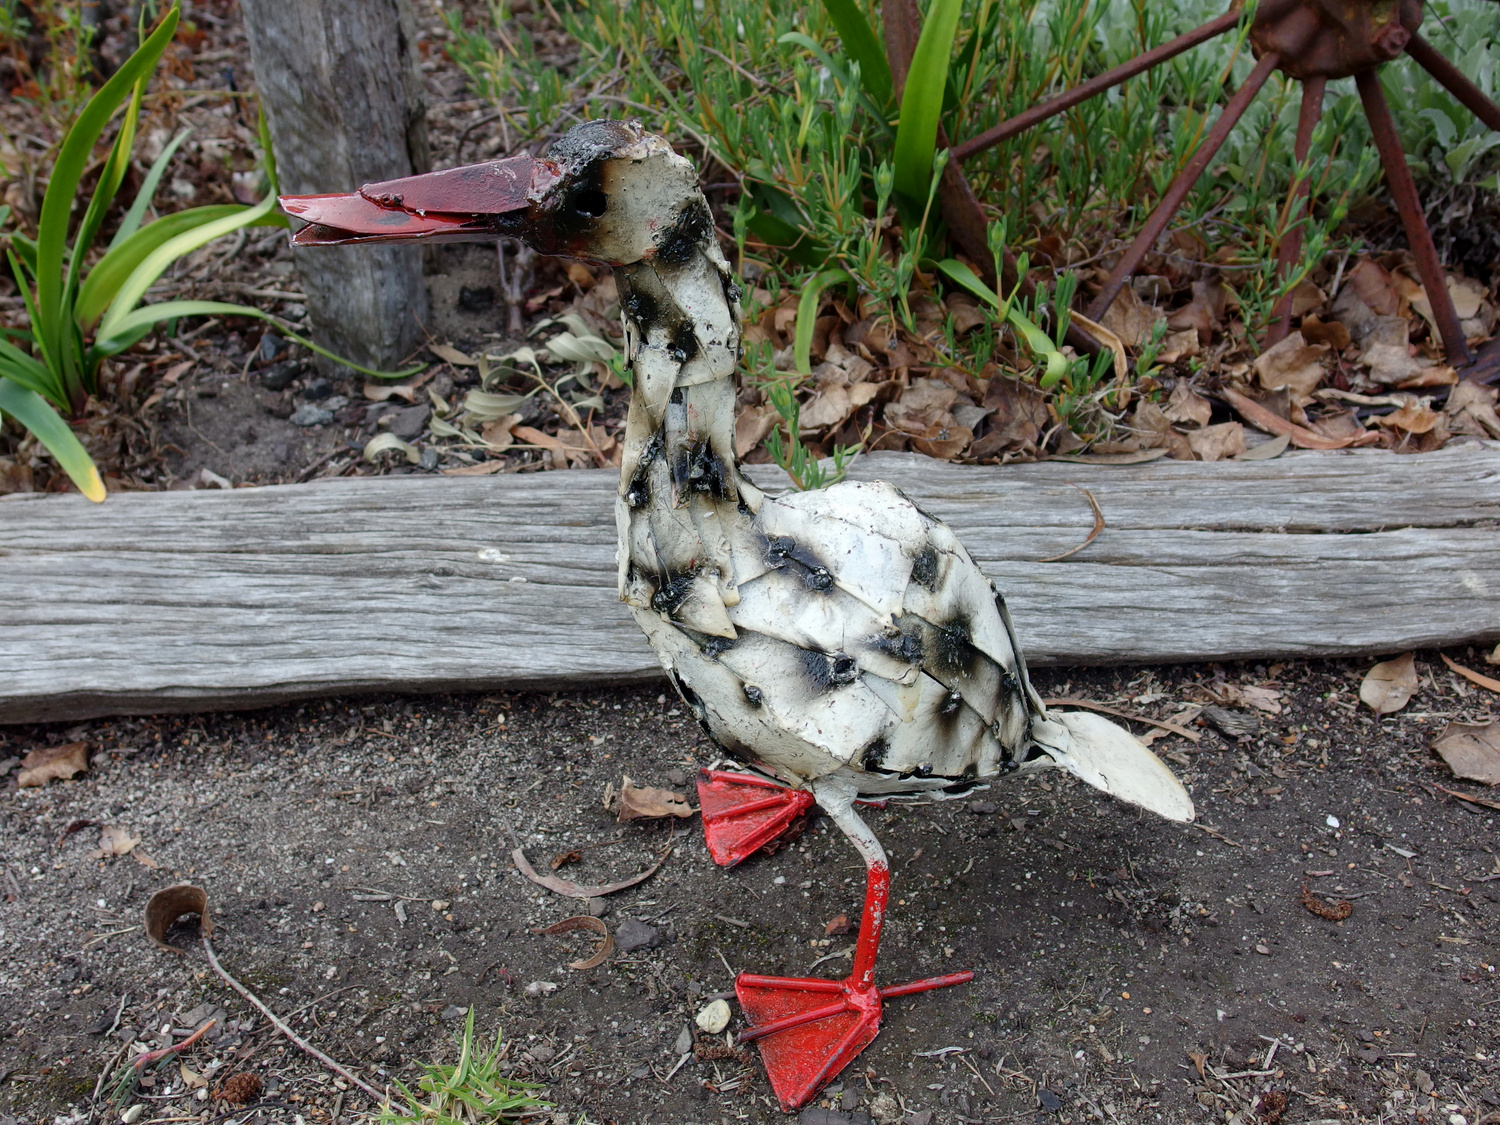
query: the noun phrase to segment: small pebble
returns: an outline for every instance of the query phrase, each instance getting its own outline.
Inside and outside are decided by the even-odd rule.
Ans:
[[[295,410],[289,419],[294,425],[305,428],[330,423],[333,419],[333,412],[310,403],[304,403]]]
[[[143,1116],[146,1107],[141,1102],[131,1106],[121,1114],[121,1120],[124,1125],[133,1125]]]
[[[616,948],[625,954],[639,949],[652,948],[660,944],[662,940],[661,930],[635,919],[628,918],[621,922],[614,936]]]
[[[718,1034],[724,1031],[730,1022],[731,1012],[727,1002],[721,999],[708,1003],[695,1017],[695,1021],[700,1029],[709,1034]]]
[[[680,1032],[674,1044],[673,1049],[674,1053],[680,1056],[691,1052],[693,1047],[693,1037],[690,1028],[684,1026]]]

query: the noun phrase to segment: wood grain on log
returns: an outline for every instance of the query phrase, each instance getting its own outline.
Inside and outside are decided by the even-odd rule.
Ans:
[[[101,507],[74,496],[13,495],[0,500],[0,722],[253,706],[302,697],[362,691],[560,687],[655,680],[660,674],[648,647],[615,597],[614,474],[606,470],[492,477],[384,477],[257,489],[114,495]],[[1006,596],[1031,664],[1082,664],[1390,653],[1419,646],[1500,640],[1500,443],[1472,443],[1417,457],[1372,452],[1299,454],[1267,462],[1155,463],[1121,468],[1052,463],[996,468],[956,467],[909,455],[875,455],[857,461],[852,477],[890,480],[954,529]],[[1077,484],[1095,494],[1108,526],[1094,543],[1061,563],[1038,563],[1083,541],[1094,522]],[[785,481],[779,470],[761,466],[753,474],[771,488]]]
[[[244,0],[243,10],[258,87],[270,127],[283,194],[307,194],[357,190],[362,185],[429,170],[422,84],[415,55],[416,24],[408,0]],[[371,366],[393,368],[421,342],[420,322],[427,316],[420,247],[381,245],[302,249],[293,252],[317,339],[340,355]]]

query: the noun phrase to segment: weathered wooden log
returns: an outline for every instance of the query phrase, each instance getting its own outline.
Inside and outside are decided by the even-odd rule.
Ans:
[[[271,132],[283,193],[300,194],[355,190],[363,184],[427,171],[430,167],[421,79],[415,55],[416,26],[408,0],[244,0],[243,11],[259,91]],[[367,365],[390,369],[410,354],[419,343],[427,307],[420,248],[382,245],[293,251],[316,338],[338,354]]]
[[[0,504],[0,722],[254,706],[303,697],[363,691],[560,687],[653,680],[660,674],[651,652],[615,595],[614,474],[606,470],[492,477],[386,477],[256,489],[115,495],[98,507],[76,496],[11,495]],[[1415,457],[1373,452],[1292,455],[1268,462],[1156,463],[1121,468],[1052,463],[994,468],[952,466],[909,455],[879,454],[857,461],[852,477],[889,480],[953,528],[1008,599],[1022,645],[1033,666],[1392,653],[1414,647],[1500,640],[1500,443],[1475,443]],[[1089,504],[1075,485],[1088,488],[1100,503],[1107,527],[1090,546],[1062,562],[1039,563],[1082,542],[1094,524]],[[753,475],[768,488],[785,483],[780,471],[760,465]]]

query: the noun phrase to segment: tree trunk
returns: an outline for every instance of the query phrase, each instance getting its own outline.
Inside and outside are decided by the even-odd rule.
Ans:
[[[415,24],[409,0],[242,0],[258,88],[270,127],[283,192],[291,195],[351,191],[367,183],[429,171],[424,99],[415,53]],[[294,251],[316,339],[339,354],[367,365],[390,368],[410,354],[421,340],[420,323],[428,313],[420,248],[379,244]]]

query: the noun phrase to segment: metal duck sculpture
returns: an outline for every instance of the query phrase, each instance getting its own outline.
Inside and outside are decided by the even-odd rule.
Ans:
[[[599,121],[577,125],[541,159],[523,156],[376,184],[354,194],[282,198],[287,212],[309,223],[293,236],[298,246],[405,240],[457,241],[518,237],[542,253],[606,263],[615,268],[633,384],[617,503],[619,591],[684,701],[719,747],[762,773],[703,772],[698,780],[707,843],[716,862],[731,866],[777,838],[816,802],[852,841],[867,866],[867,892],[851,973],[841,981],[740,974],[735,987],[749,1026],[740,1041],[758,1041],[776,1097],[787,1111],[802,1107],[876,1036],[885,999],[969,981],[969,971],[884,988],[875,984],[875,962],[888,901],[889,868],[882,846],[854,809],[857,799],[944,789],[1058,765],[1101,790],[1180,822],[1193,818],[1193,803],[1171,772],[1130,733],[1094,714],[1049,712],[1030,684],[1006,605],[951,531],[887,483],[847,483],[773,498],[742,476],[734,453],[735,371],[740,351],[740,289],[719,246],[693,164],[632,122]]]

